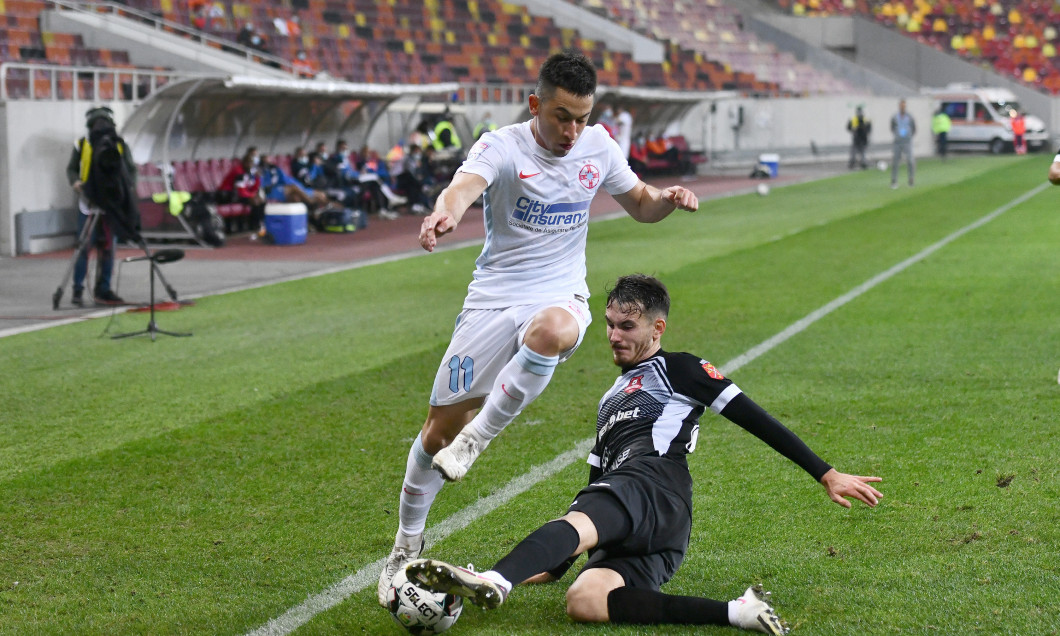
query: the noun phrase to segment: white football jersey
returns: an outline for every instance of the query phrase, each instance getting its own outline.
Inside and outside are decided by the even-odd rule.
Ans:
[[[475,309],[494,308],[541,302],[571,294],[590,296],[586,285],[585,249],[590,203],[601,187],[614,195],[630,191],[639,182],[618,146],[602,126],[587,127],[566,157],[558,157],[536,144],[528,121],[485,134],[472,148],[459,171],[482,176],[488,184],[484,194],[485,245],[478,259],[464,307]]]

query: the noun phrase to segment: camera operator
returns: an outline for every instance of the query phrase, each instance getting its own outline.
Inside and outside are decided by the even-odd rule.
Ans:
[[[97,305],[119,305],[125,303],[111,288],[117,233],[127,233],[121,224],[129,220],[116,218],[120,213],[114,208],[115,214],[107,214],[88,192],[90,178],[114,179],[113,175],[97,175],[100,170],[114,171],[113,167],[96,166],[93,174],[93,141],[107,134],[113,135],[123,166],[117,168],[124,183],[126,197],[135,187],[136,169],[129,151],[122,139],[116,135],[113,111],[106,107],[95,107],[86,112],[86,128],[89,133],[76,142],[66,169],[68,180],[79,198],[78,234],[81,235],[86,224],[95,216],[97,222],[78,257],[74,267],[72,304],[84,307],[83,292],[88,263],[88,250],[94,246],[97,253],[96,279],[93,291],[93,299]]]

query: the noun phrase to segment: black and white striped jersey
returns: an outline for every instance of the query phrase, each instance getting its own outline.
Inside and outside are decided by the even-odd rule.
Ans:
[[[695,449],[699,432],[699,419],[708,408],[739,425],[803,468],[817,480],[831,467],[810,450],[798,437],[751,400],[730,380],[726,378],[708,361],[688,353],[660,351],[623,372],[599,402],[596,442],[587,461],[593,468],[590,479],[615,469],[631,458],[647,456],[664,457],[677,461],[687,468],[686,455]]]
[[[588,462],[606,472],[614,469],[630,458],[646,455],[667,456],[684,462],[684,456],[694,450],[699,430],[699,419],[707,407],[719,413],[732,398],[740,394],[740,389],[722,375],[708,362],[690,354],[660,351],[622,374],[600,401],[597,424],[597,440]]]

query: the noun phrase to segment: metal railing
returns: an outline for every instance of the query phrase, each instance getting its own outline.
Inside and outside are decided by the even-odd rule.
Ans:
[[[96,102],[109,101],[140,102],[161,87],[172,81],[202,75],[183,71],[164,71],[130,68],[43,65],[20,62],[5,62],[0,65],[0,100],[80,100]]]
[[[488,105],[493,104],[500,105],[527,104],[527,96],[535,90],[535,85],[529,84],[498,84],[462,83],[459,92],[460,102],[467,105]]]
[[[131,19],[151,27],[158,31],[179,35],[187,38],[190,44],[198,44],[202,47],[214,51],[219,49],[232,54],[238,55],[252,61],[257,61],[290,73],[296,73],[290,61],[272,54],[238,44],[234,41],[214,36],[189,26],[166,20],[157,15],[123,5],[107,2],[81,2],[70,0],[47,0],[54,8],[92,14],[111,14],[121,17]]]

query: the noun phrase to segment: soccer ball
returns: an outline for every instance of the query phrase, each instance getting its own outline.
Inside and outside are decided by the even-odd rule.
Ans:
[[[764,183],[759,183],[756,188],[757,192],[760,196],[765,196],[769,194],[770,190],[768,185]]]
[[[886,171],[888,167],[888,163],[887,162],[883,160],[879,160],[876,165],[879,171]]]
[[[421,588],[408,580],[404,570],[399,570],[395,576],[387,593],[387,606],[393,619],[410,633],[419,636],[428,636],[444,632],[454,625],[461,613],[463,600],[460,596],[450,594],[436,593]]]

